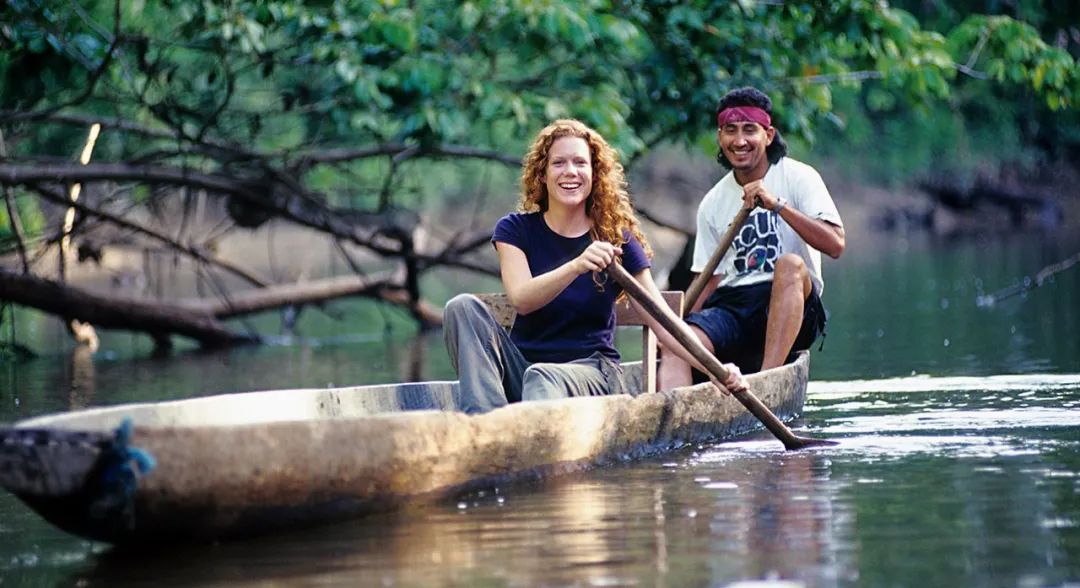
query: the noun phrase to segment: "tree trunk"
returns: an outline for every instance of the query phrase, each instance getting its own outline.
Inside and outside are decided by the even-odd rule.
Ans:
[[[320,303],[340,298],[361,296],[375,298],[385,302],[406,307],[421,323],[424,328],[442,325],[442,312],[424,300],[413,301],[407,287],[400,283],[401,279],[393,276],[401,272],[389,272],[371,276],[339,276],[299,283],[282,284],[231,294],[227,300],[192,299],[178,301],[178,306],[220,319],[224,319],[292,306]]]
[[[74,319],[100,328],[139,331],[149,334],[159,346],[167,346],[169,335],[182,335],[196,340],[204,347],[214,348],[257,342],[257,337],[232,332],[218,321],[225,319],[292,306],[320,303],[344,297],[365,296],[407,308],[421,323],[422,329],[442,325],[442,311],[424,300],[413,300],[400,278],[389,272],[372,276],[341,276],[301,283],[275,285],[231,294],[227,300],[195,299],[182,300],[172,303],[158,303],[99,295],[57,282],[0,268],[0,298],[56,315],[67,321]]]
[[[258,341],[256,337],[232,332],[209,314],[173,305],[121,299],[99,295],[49,280],[0,268],[0,298],[60,316],[67,320],[76,319],[105,329],[124,329],[144,332],[160,342],[171,333],[190,337],[206,348],[216,348]]]

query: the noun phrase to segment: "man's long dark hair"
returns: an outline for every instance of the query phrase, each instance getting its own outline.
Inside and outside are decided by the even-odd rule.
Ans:
[[[744,87],[732,90],[721,98],[714,114],[714,122],[718,117],[720,112],[729,107],[744,106],[752,106],[762,109],[772,117],[772,103],[768,96],[756,88],[750,87]],[[787,146],[778,129],[772,142],[766,149],[766,154],[770,163],[774,164],[787,154]],[[718,150],[717,161],[726,168],[731,169],[732,166],[721,150]]]

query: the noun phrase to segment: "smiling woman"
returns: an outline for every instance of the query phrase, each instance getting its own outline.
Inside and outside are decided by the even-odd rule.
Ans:
[[[550,200],[545,214],[553,221],[580,206],[590,196],[592,189],[592,167],[589,147],[584,139],[576,137],[563,137],[554,141],[550,149],[545,176],[547,193]],[[576,227],[564,227],[570,234],[587,232],[588,226]],[[572,222],[577,220],[586,221],[588,217],[576,218],[570,217],[566,219]]]
[[[615,304],[623,289],[604,272],[611,263],[620,263],[640,283],[654,300],[663,300],[650,274],[651,251],[634,215],[618,155],[599,133],[576,120],[557,120],[538,133],[524,162],[520,212],[509,214],[497,222],[492,240],[498,253],[502,280],[507,296],[519,316],[508,334],[475,296],[464,294],[449,300],[444,314],[446,343],[462,385],[457,405],[469,412],[484,412],[516,401],[604,395],[623,392],[625,388],[614,342]],[[666,347],[698,364],[652,317],[646,321]],[[738,371],[732,370],[723,385],[735,389],[746,387]]]

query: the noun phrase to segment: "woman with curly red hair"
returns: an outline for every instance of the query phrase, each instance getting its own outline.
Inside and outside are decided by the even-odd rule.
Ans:
[[[557,120],[541,130],[523,162],[521,211],[507,215],[497,222],[492,239],[498,254],[503,286],[518,315],[511,333],[506,333],[479,299],[467,294],[457,296],[446,304],[444,333],[451,358],[460,380],[458,407],[467,412],[485,412],[510,402],[619,393],[624,391],[618,352],[614,347],[615,303],[623,289],[604,272],[609,263],[620,263],[659,301],[661,296],[650,274],[652,252],[636,220],[617,153],[597,132],[577,120]],[[657,324],[650,324],[666,347],[697,366],[697,362]],[[746,386],[736,367],[731,366],[731,377],[724,385],[735,390]]]

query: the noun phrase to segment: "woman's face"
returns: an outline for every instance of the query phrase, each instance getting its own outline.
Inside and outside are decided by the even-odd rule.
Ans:
[[[547,190],[549,209],[558,206],[569,208],[584,205],[592,190],[592,163],[589,147],[585,139],[576,137],[562,137],[555,140],[549,149],[544,179]]]

